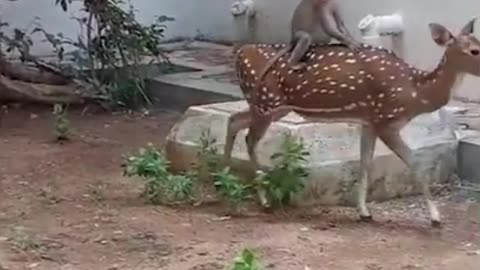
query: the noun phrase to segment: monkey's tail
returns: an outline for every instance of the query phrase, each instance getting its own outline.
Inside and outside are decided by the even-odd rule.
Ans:
[[[287,45],[286,47],[282,49],[278,52],[270,59],[267,62],[264,67],[261,71],[258,77],[257,84],[256,82],[257,88],[260,87],[261,83],[263,80],[265,76],[273,65],[274,65],[277,60],[287,53],[291,49],[291,45]]]

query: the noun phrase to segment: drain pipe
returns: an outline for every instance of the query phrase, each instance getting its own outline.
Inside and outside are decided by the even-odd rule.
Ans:
[[[391,50],[402,56],[403,56],[403,31],[404,27],[403,18],[400,14],[396,13],[390,15],[376,16],[370,14],[360,20],[358,27],[361,33],[364,42],[376,46],[380,46]]]
[[[253,42],[255,38],[255,25],[256,11],[257,13],[255,2],[254,0],[237,0],[232,3],[231,8],[231,13],[233,17],[234,31],[234,37],[235,41],[234,52],[242,44],[248,42]]]

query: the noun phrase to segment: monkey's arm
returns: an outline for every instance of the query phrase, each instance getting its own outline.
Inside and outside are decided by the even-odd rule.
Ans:
[[[350,38],[350,40],[355,40],[355,39],[349,30],[346,26],[343,19],[338,10],[338,7],[335,5],[332,9],[333,16],[338,28],[342,33]]]
[[[357,42],[347,33],[340,30],[342,26],[337,25],[337,21],[335,13],[335,6],[327,6],[321,10],[320,21],[321,25],[326,33],[331,36],[343,43],[351,49],[355,51],[359,51],[359,47]]]

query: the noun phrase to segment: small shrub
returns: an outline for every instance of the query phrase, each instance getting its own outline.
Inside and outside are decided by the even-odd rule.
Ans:
[[[211,136],[210,130],[206,130],[201,133],[200,140],[200,149],[197,154],[197,159],[198,163],[194,167],[194,172],[199,179],[204,180],[211,180],[214,173],[221,171],[220,161],[221,162],[220,158],[218,154],[218,150],[215,144],[217,143],[216,139]]]
[[[155,204],[179,202],[182,201],[189,201],[193,196],[194,190],[192,178],[187,175],[174,175],[169,172],[169,163],[162,153],[153,146],[153,144],[149,143],[146,148],[141,148],[138,152],[138,154],[128,158],[125,167],[124,174],[130,177],[134,176],[138,176],[142,178],[144,182],[144,189],[143,196],[147,198],[150,202]]]
[[[282,144],[281,151],[272,155],[271,159],[274,165],[272,169],[271,169],[259,177],[258,181],[259,185],[258,187],[264,191],[268,202],[271,207],[282,207],[290,204],[293,195],[303,190],[304,186],[304,181],[308,174],[308,170],[303,166],[309,153],[304,148],[303,141],[296,141],[292,136],[287,135]]]
[[[229,168],[225,168],[213,174],[214,178],[214,185],[217,192],[229,203],[230,207],[234,210],[238,210],[242,202],[250,198],[250,186],[241,183],[240,179],[236,176],[231,173]]]
[[[69,140],[70,130],[70,123],[67,117],[66,111],[62,105],[60,104],[55,104],[53,108],[54,122],[54,134],[57,141],[64,141]]]
[[[252,250],[248,249],[244,249],[241,254],[234,259],[234,263],[232,267],[229,269],[234,270],[260,270],[264,269],[260,266],[260,264],[259,260],[256,255]]]

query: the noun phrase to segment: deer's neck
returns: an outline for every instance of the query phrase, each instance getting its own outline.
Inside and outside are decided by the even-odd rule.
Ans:
[[[460,83],[463,78],[463,74],[458,73],[452,57],[450,57],[448,51],[444,55],[440,62],[434,70],[430,72],[415,71],[413,75],[418,91],[418,95],[422,104],[426,107],[427,111],[433,111],[439,109],[448,103],[455,87]]]

